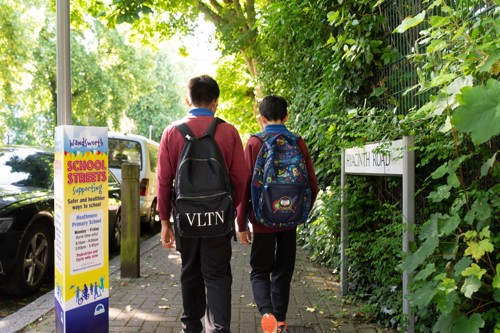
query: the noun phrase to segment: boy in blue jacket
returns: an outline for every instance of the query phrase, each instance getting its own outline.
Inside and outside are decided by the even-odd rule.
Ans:
[[[250,261],[251,267],[251,273],[250,278],[255,301],[262,316],[261,325],[264,333],[288,333],[286,318],[288,308],[291,282],[295,265],[296,249],[296,227],[280,229],[271,228],[261,224],[257,221],[250,203],[251,176],[253,172],[258,154],[263,144],[259,137],[253,136],[247,142],[245,150],[245,161],[249,176],[244,196],[238,208],[237,219],[240,241],[244,244],[252,244]],[[259,111],[265,131],[272,135],[290,133],[285,125],[288,117],[286,100],[279,96],[266,96],[260,104]],[[306,145],[302,138],[298,138],[297,144],[304,158],[308,176],[309,185],[311,189],[311,208],[319,190],[311,158]],[[253,229],[253,238],[247,227],[247,215]]]

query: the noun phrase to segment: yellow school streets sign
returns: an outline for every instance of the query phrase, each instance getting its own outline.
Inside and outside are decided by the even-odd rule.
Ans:
[[[108,210],[108,149],[107,128],[72,126],[57,126],[55,134],[55,184],[55,284],[56,332],[109,332],[109,299]]]

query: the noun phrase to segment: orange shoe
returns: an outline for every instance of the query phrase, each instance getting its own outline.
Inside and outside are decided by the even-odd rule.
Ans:
[[[262,330],[265,333],[277,333],[277,321],[273,314],[265,313],[267,314],[264,314],[261,320],[261,324]]]
[[[287,323],[285,322],[280,321],[279,323],[278,321],[278,327],[277,332],[280,333],[288,333],[289,331],[289,329]]]

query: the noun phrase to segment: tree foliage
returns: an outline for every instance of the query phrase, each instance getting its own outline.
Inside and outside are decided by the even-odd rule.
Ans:
[[[150,51],[127,41],[126,29],[111,30],[96,17],[89,15],[102,13],[102,3],[94,3],[92,8],[87,2],[74,1],[71,14],[72,120],[73,125],[105,126],[113,130],[125,130],[148,136],[150,125],[164,126],[182,113],[183,107],[179,97],[185,92],[180,88],[173,62],[157,50]],[[0,133],[6,142],[15,143],[52,145],[57,113],[55,22],[56,18],[53,4],[31,1],[15,2],[7,1],[7,7],[0,7],[5,13],[6,26],[13,31],[2,29],[3,47],[0,52],[0,57],[5,60],[0,67],[0,80],[2,84],[0,98]],[[15,26],[23,20],[23,29]],[[157,140],[162,129],[156,128]]]
[[[258,119],[257,101],[261,96],[260,86],[255,84],[256,80],[260,73],[259,59],[261,54],[260,45],[258,38],[259,34],[257,13],[263,12],[272,1],[264,0],[235,0],[231,1],[211,0],[176,0],[162,1],[140,0],[117,0],[113,2],[112,11],[108,13],[109,23],[113,25],[125,22],[130,23],[135,30],[148,38],[142,40],[147,43],[158,38],[158,36],[165,38],[181,33],[187,34],[193,31],[196,20],[201,14],[208,21],[214,24],[216,28],[215,34],[223,55],[231,57],[227,58],[224,64],[228,65],[227,59],[234,59],[235,63],[230,66],[239,66],[242,59],[246,65],[246,72],[252,80],[250,81],[252,89],[245,92],[244,98],[249,100],[243,104],[254,103],[253,107],[245,111]],[[243,115],[242,119],[247,119],[249,116]],[[235,58],[231,58],[235,55],[239,56]]]

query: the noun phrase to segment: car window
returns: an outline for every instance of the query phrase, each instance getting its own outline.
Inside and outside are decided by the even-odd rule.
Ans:
[[[14,148],[12,149],[2,149],[0,152],[0,173],[3,177],[0,177],[0,185],[6,185],[45,188],[47,189],[51,187],[54,172],[53,167],[54,158],[52,154],[30,149],[20,149]]]
[[[108,141],[109,151],[108,155],[109,165],[110,168],[121,168],[121,164],[126,162],[131,163],[135,163],[139,164],[142,170],[142,156],[141,145],[139,142],[131,140],[113,138],[109,138]]]
[[[113,186],[119,186],[120,184],[116,177],[111,170],[108,170],[108,185]]]
[[[150,162],[150,166],[151,172],[155,173],[157,172],[158,156],[158,150],[160,150],[156,147],[151,145],[148,145],[149,156]]]

